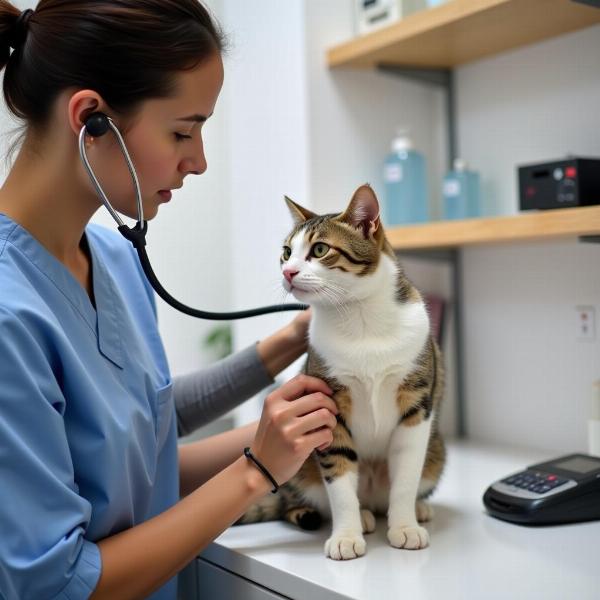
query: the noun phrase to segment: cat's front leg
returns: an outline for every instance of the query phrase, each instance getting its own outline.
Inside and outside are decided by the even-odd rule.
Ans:
[[[364,539],[360,508],[358,497],[358,459],[350,432],[343,419],[338,417],[338,424],[334,430],[332,443],[328,450],[318,454],[319,462],[330,504],[332,519],[332,534],[325,544],[325,555],[335,560],[346,560],[356,558],[365,554],[366,550],[366,544]]]
[[[389,449],[388,459],[390,479],[390,492],[388,516],[388,539],[391,545],[398,548],[419,549],[429,545],[429,536],[427,530],[418,524],[415,508],[415,504],[429,440],[431,425],[431,418],[421,421],[416,424],[399,424],[393,433]]]

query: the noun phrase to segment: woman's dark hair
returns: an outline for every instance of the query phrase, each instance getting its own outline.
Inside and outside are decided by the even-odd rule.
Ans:
[[[40,0],[35,10],[17,24],[21,11],[5,0],[0,0],[0,69],[5,68],[3,90],[7,106],[13,114],[35,128],[43,128],[49,118],[55,99],[65,89],[71,87],[92,89],[98,92],[116,113],[126,118],[145,100],[170,96],[174,91],[175,73],[193,68],[215,53],[223,52],[224,38],[219,27],[198,0]]]

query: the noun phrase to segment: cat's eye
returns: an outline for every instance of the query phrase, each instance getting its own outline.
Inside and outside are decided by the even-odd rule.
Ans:
[[[283,260],[288,261],[291,256],[292,253],[291,248],[287,247],[289,246],[284,246],[283,249]]]
[[[311,250],[311,252],[314,257],[319,258],[323,257],[326,255],[330,248],[327,244],[319,242],[319,243],[314,244],[314,245]]]

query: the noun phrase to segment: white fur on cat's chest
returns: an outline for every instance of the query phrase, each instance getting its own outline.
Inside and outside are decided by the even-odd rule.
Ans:
[[[394,307],[398,315],[396,331],[390,331],[388,335],[375,334],[367,328],[351,340],[340,335],[331,319],[322,319],[317,309],[311,328],[311,344],[328,366],[328,373],[349,389],[352,400],[352,413],[349,425],[358,455],[362,458],[386,458],[391,434],[396,427],[400,416],[396,400],[398,387],[415,366],[415,362],[428,338],[429,330],[428,316],[422,302]]]
[[[387,457],[387,452],[391,435],[397,425],[400,415],[396,403],[397,390],[403,378],[394,374],[384,375],[367,380],[359,380],[353,377],[340,377],[339,381],[349,389],[352,400],[352,411],[351,420],[349,424],[357,453],[362,458]]]

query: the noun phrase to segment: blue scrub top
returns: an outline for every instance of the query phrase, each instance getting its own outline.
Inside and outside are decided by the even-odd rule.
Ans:
[[[78,600],[90,597],[100,576],[101,564],[97,541],[145,521],[169,508],[178,501],[178,470],[176,426],[170,374],[157,326],[153,293],[142,271],[133,247],[117,233],[90,224],[86,230],[93,271],[94,308],[87,293],[69,271],[22,227],[0,214],[0,600],[45,599]],[[176,594],[175,578],[150,598],[175,600]]]

